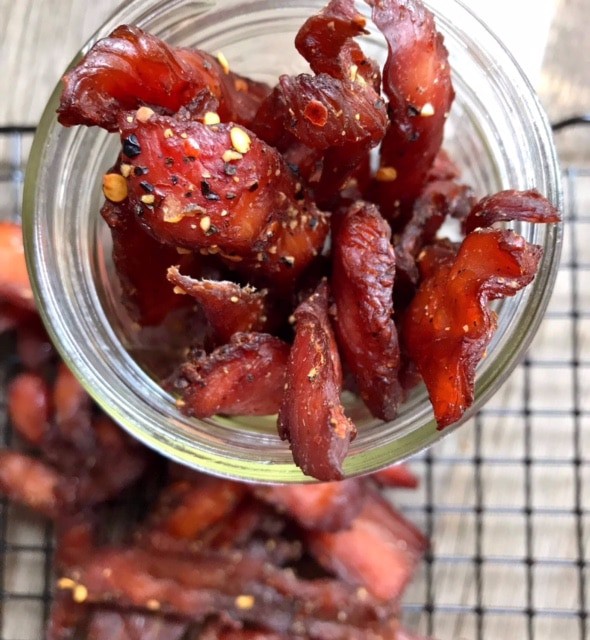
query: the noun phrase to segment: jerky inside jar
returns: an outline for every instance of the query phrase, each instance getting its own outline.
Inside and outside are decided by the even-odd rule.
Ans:
[[[426,387],[438,429],[456,424],[474,407],[476,371],[498,332],[507,333],[495,305],[531,286],[544,260],[559,215],[551,175],[486,190],[485,169],[462,173],[454,144],[443,144],[447,121],[466,106],[452,81],[451,70],[462,76],[453,28],[418,0],[333,1],[304,17],[293,39],[302,72],[250,75],[232,67],[232,57],[212,48],[177,46],[140,27],[125,23],[109,30],[64,77],[57,118],[65,127],[101,127],[119,143],[101,182],[104,200],[100,213],[112,240],[112,262],[119,302],[134,326],[134,356],[145,346],[171,408],[211,434],[217,448],[222,424],[266,424],[276,414],[276,432],[300,469],[318,480],[337,480],[364,469],[360,463],[342,466],[366,428],[389,430]],[[547,223],[544,246],[533,243],[527,229]],[[367,33],[379,33],[382,54],[376,56]],[[400,455],[385,447],[372,465],[384,466],[385,456]],[[431,427],[425,427],[423,445],[435,438]],[[544,304],[537,301],[532,318],[538,321]],[[265,453],[251,454],[251,460],[264,464]],[[550,164],[532,163],[540,171],[551,171]],[[359,399],[354,405],[342,401],[350,395]]]

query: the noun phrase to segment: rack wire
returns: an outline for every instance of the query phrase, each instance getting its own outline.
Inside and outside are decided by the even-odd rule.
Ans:
[[[590,588],[589,559],[590,508],[590,288],[587,283],[590,266],[590,170],[569,167],[564,174],[567,206],[563,255],[555,289],[546,318],[528,354],[502,389],[473,420],[411,463],[422,479],[419,491],[395,493],[394,499],[433,540],[433,547],[406,598],[405,616],[408,627],[441,640],[522,638],[528,640],[585,640],[589,637]],[[47,523],[16,507],[0,501],[0,640],[40,640],[50,604],[52,533]],[[32,136],[31,128],[0,128],[0,217],[19,218],[24,168]],[[0,441],[9,447],[11,436],[5,409],[6,365],[0,371]],[[6,344],[0,344],[0,357],[6,354]]]

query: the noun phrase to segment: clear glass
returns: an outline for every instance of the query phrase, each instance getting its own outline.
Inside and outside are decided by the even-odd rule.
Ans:
[[[63,357],[96,401],[131,434],[173,460],[219,475],[258,482],[289,482],[307,480],[292,462],[289,447],[278,438],[274,419],[189,419],[179,413],[172,399],[140,363],[136,331],[117,303],[116,280],[110,258],[109,232],[98,213],[101,202],[100,178],[116,156],[118,139],[94,128],[63,129],[56,123],[59,86],[47,106],[37,133],[26,178],[23,226],[27,253],[35,293],[46,324]],[[560,208],[562,203],[559,168],[547,120],[528,81],[504,47],[463,5],[453,0],[429,1],[449,50],[457,96],[447,125],[445,146],[463,169],[465,178],[482,195],[506,188],[537,188]],[[306,17],[323,6],[325,0],[227,0],[203,2],[188,0],[130,0],[105,24],[80,53],[122,23],[135,23],[176,45],[195,46],[212,52],[223,51],[234,70],[272,83],[279,74],[305,71],[305,64],[293,48],[294,35]],[[498,329],[487,356],[478,369],[475,405],[465,414],[464,422],[493,394],[506,379],[534,335],[548,302],[558,264],[561,234],[560,226],[517,224],[517,229],[530,241],[543,245],[545,253],[537,279],[523,293],[500,304]],[[371,418],[358,400],[347,396],[344,402],[360,430],[344,466],[346,475],[366,473],[402,459],[432,444],[451,429],[437,431],[423,386],[414,390],[395,421],[384,424]],[[376,32],[365,38],[366,51],[382,61],[386,55],[384,43]]]

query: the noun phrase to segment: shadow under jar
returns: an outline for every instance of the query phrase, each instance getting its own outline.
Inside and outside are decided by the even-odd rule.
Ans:
[[[26,178],[23,227],[28,260],[37,301],[44,320],[63,358],[97,402],[132,435],[171,459],[214,474],[257,482],[296,482],[308,480],[293,463],[288,445],[278,438],[275,418],[215,418],[200,420],[184,417],[147,366],[157,352],[147,353],[137,344],[137,328],[129,321],[119,301],[117,280],[111,259],[110,232],[98,213],[102,202],[101,177],[117,157],[118,137],[95,128],[62,128],[55,117],[61,89],[59,85],[48,103],[36,136]],[[463,170],[463,179],[481,196],[504,189],[537,189],[561,209],[560,172],[547,120],[528,81],[504,47],[464,6],[453,0],[426,3],[434,14],[450,54],[456,98],[446,126],[444,147]],[[130,0],[104,25],[79,55],[121,23],[134,23],[174,45],[196,47],[215,53],[222,50],[236,72],[273,84],[281,73],[298,73],[307,70],[292,41],[303,21],[324,6],[324,0],[232,0],[197,2],[190,0]],[[475,402],[461,422],[473,415],[505,381],[534,335],[548,302],[559,261],[560,226],[517,223],[513,227],[529,241],[545,248],[537,278],[523,292],[498,304],[498,330],[477,373]],[[437,432],[426,390],[421,385],[412,391],[396,420],[385,424],[370,417],[360,400],[345,394],[344,405],[359,429],[343,468],[347,476],[370,472],[407,457],[428,446],[458,425]],[[382,62],[387,54],[384,41],[373,31],[362,42],[368,54]]]

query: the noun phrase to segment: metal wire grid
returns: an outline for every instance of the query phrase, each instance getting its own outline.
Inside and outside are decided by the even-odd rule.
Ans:
[[[393,498],[432,538],[435,544],[408,594],[405,617],[409,627],[442,640],[511,638],[587,640],[590,603],[588,564],[588,536],[590,521],[590,412],[590,287],[584,286],[590,266],[590,171],[571,169],[564,174],[568,205],[563,259],[547,317],[527,357],[500,392],[474,420],[412,463],[423,480],[418,492],[398,492]],[[40,640],[51,599],[51,560],[52,538],[50,527],[17,507],[0,502],[0,640]],[[24,165],[31,139],[31,129],[0,129],[0,217],[18,217],[20,210]],[[4,379],[0,378],[0,437],[5,446],[10,445],[11,435],[5,412]]]

